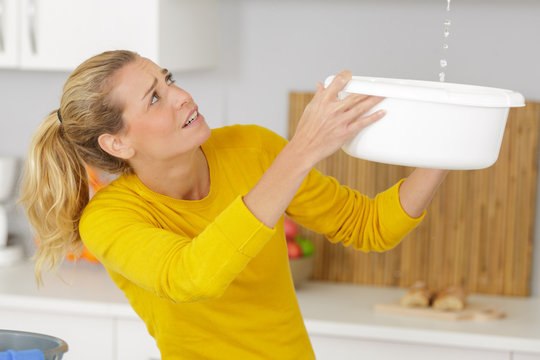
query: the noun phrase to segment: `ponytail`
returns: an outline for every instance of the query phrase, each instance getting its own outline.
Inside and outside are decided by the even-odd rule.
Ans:
[[[83,249],[78,229],[82,213],[89,200],[88,176],[86,172],[86,164],[113,174],[129,173],[133,170],[125,160],[113,157],[100,147],[98,139],[101,134],[117,134],[124,128],[121,105],[112,103],[109,95],[114,85],[113,75],[125,65],[134,61],[139,57],[136,53],[124,50],[115,50],[99,54],[85,61],[70,74],[64,86],[61,102],[60,110],[52,112],[42,123],[32,139],[21,186],[21,201],[37,237],[38,247],[34,257],[36,278],[39,285],[42,281],[42,271],[46,265],[50,269],[56,269],[61,263],[65,255],[69,252],[77,255]]]
[[[42,283],[42,271],[46,265],[49,270],[58,268],[67,252],[79,253],[82,249],[82,243],[78,230],[79,221],[83,210],[89,200],[89,193],[88,180],[83,160],[79,157],[71,143],[66,137],[56,111],[53,111],[40,126],[32,139],[21,186],[21,201],[37,238],[37,249],[33,259],[35,260],[35,273],[38,284]]]

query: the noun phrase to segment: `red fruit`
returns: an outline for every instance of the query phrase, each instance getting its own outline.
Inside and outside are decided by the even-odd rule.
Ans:
[[[293,221],[285,217],[284,222],[284,229],[286,238],[288,241],[292,241],[296,236],[298,232],[298,225]]]
[[[293,241],[287,241],[288,255],[289,259],[294,259],[302,257],[302,250],[299,244]]]

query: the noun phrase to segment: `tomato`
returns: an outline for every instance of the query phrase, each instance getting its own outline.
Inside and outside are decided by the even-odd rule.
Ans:
[[[295,222],[288,218],[284,218],[284,229],[286,238],[288,241],[292,241],[297,235],[298,233],[298,226]]]
[[[302,257],[302,250],[299,244],[293,241],[287,241],[288,255],[289,259],[294,259]]]

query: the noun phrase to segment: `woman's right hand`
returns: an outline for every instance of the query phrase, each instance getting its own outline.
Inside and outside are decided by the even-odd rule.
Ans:
[[[254,216],[270,228],[274,227],[300,187],[301,183],[315,164],[336,151],[348,140],[361,130],[384,116],[384,112],[376,112],[368,116],[362,116],[383,99],[378,97],[352,94],[342,100],[338,100],[338,94],[345,86],[352,77],[350,71],[344,71],[336,76],[332,83],[325,90],[322,84],[317,84],[318,89],[314,97],[305,109],[293,138],[283,149],[255,186],[244,197],[244,203]]]
[[[291,140],[291,145],[298,146],[311,168],[319,161],[329,156],[335,152],[347,141],[363,129],[383,117],[385,113],[382,109],[368,116],[364,116],[371,108],[380,102],[384,98],[357,94],[352,94],[341,100],[338,98],[338,94],[352,78],[351,71],[343,71],[336,76],[326,89],[321,83],[317,83],[317,90],[311,102],[307,105],[301,118],[294,136]]]

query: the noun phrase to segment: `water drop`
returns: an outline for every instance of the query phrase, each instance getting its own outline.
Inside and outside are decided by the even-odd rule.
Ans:
[[[449,35],[449,31],[448,27],[445,27],[444,32],[444,36],[446,39]]]
[[[446,58],[447,54],[448,44],[447,45],[447,40],[444,40],[442,47],[443,50],[442,53],[444,58],[440,60],[440,63],[441,71],[439,74],[439,81],[444,83],[446,75],[444,70],[445,70],[448,65]],[[449,37],[450,33],[451,20],[447,18],[443,21],[444,31],[443,33],[445,39]],[[451,0],[447,0],[446,11],[449,12],[450,10]]]

